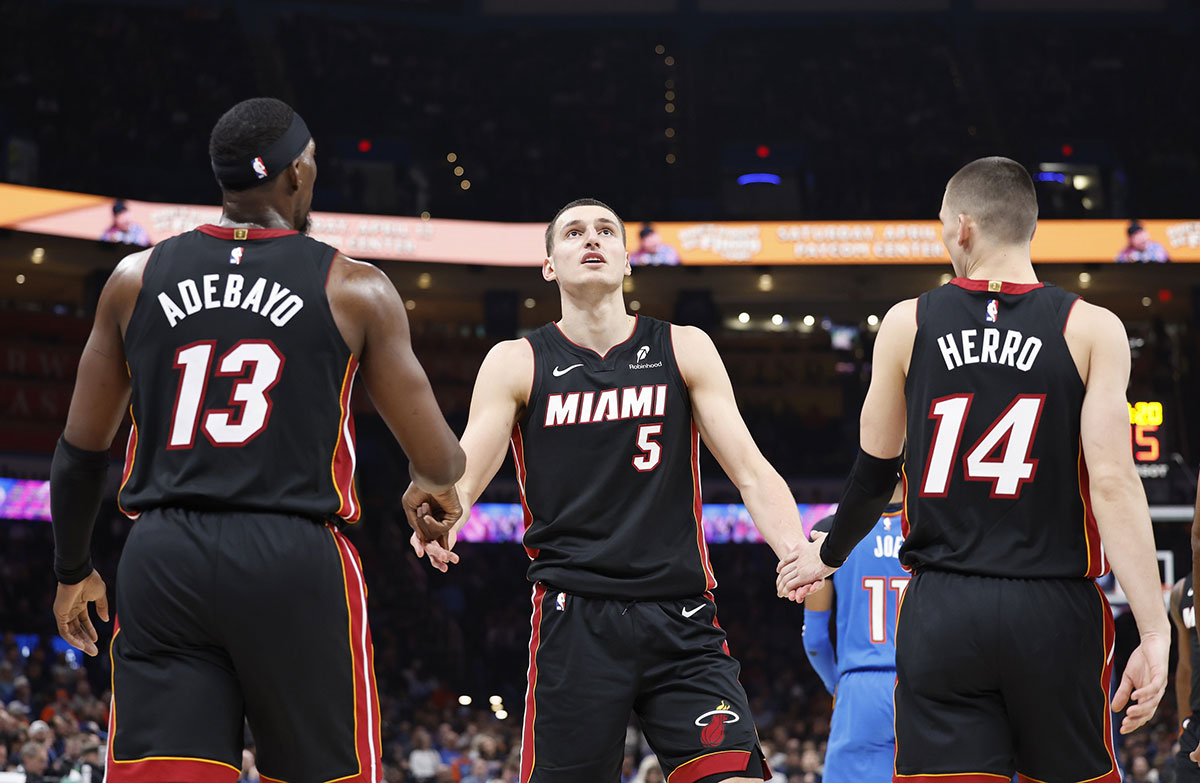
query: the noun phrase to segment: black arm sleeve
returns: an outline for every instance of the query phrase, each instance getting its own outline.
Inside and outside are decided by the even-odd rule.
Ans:
[[[883,512],[896,486],[901,458],[881,459],[869,455],[860,448],[827,537],[823,541],[820,552],[821,560],[830,567],[840,567],[858,543],[872,528]]]
[[[60,437],[52,460],[50,491],[51,514],[55,543],[54,571],[59,582],[66,584],[75,584],[87,578],[93,569],[90,553],[93,527],[101,503],[108,466],[108,455],[106,451],[90,451],[79,449]]]

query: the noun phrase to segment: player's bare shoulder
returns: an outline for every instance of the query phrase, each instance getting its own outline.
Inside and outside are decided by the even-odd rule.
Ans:
[[[403,303],[395,287],[385,273],[373,264],[353,259],[337,252],[331,261],[325,288],[331,311],[338,329],[347,345],[355,355],[361,357],[368,341],[368,335],[373,329],[383,333],[401,331],[407,340],[408,325]]]
[[[153,253],[153,248],[146,248],[125,257],[118,263],[105,285],[98,307],[97,314],[113,318],[120,326],[123,335],[142,287],[142,282],[146,267]]]
[[[386,295],[388,288],[394,293],[395,289],[387,275],[374,264],[353,259],[337,251],[331,261],[326,287],[327,294],[332,304],[335,299],[358,300],[368,300],[375,296]]]
[[[1085,385],[1090,375],[1090,369],[1097,359],[1115,358],[1120,363],[1128,362],[1128,338],[1123,322],[1112,311],[1085,301],[1081,297],[1073,306],[1066,323],[1063,335]]]
[[[481,390],[488,390],[493,393],[509,395],[524,407],[529,401],[536,369],[534,353],[532,345],[527,339],[521,338],[499,342],[493,346],[485,357],[480,368],[476,384],[476,394]]]
[[[873,365],[878,368],[883,362],[896,362],[900,371],[907,375],[918,327],[918,298],[912,298],[898,302],[889,309],[880,323],[876,338],[873,357]]]
[[[723,366],[719,353],[711,337],[703,330],[697,327],[680,325],[671,323],[670,328],[670,335],[676,363],[685,383],[691,388],[701,374],[717,366]]]

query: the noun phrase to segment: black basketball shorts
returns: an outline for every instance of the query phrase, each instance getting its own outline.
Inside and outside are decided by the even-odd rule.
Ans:
[[[379,716],[370,632],[366,617],[366,592],[358,556],[350,541],[330,526],[301,517],[255,513],[223,513],[164,509],[145,511],[132,528],[120,561],[116,584],[116,627],[112,644],[113,686],[107,778],[110,783],[234,783],[241,769],[244,720],[248,720],[256,742],[257,762],[264,783],[316,783],[333,780],[375,783],[382,780]]]
[[[1200,766],[1189,758],[1190,754],[1200,745],[1200,720],[1194,715],[1183,719],[1182,729],[1179,739],[1179,749],[1173,761],[1176,783],[1200,783]]]
[[[895,691],[896,757],[894,783],[1004,783],[1016,773],[1023,783],[1120,783],[1120,774],[1114,757],[1112,714],[1109,707],[1114,633],[1112,613],[1102,590],[1090,579],[1009,579],[926,571],[918,572],[905,591],[897,623],[897,683]]]
[[[769,778],[744,690],[738,680],[740,665],[730,655],[711,594],[685,600],[633,602],[577,596],[538,582],[533,589],[533,615],[522,749],[521,783],[599,783],[618,780],[630,712],[634,712],[670,783],[692,783],[740,776]]]

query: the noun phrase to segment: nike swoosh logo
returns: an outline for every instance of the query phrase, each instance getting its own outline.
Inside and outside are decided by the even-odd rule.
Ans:
[[[686,609],[682,610],[682,614],[685,618],[689,618],[695,614],[703,608],[703,604],[690,610]]]
[[[555,377],[559,377],[566,374],[572,370],[578,367],[582,366],[582,363],[578,363],[565,368],[560,370],[556,365],[552,372]]]

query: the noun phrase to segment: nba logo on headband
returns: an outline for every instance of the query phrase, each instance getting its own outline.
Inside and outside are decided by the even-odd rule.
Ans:
[[[252,161],[252,167],[258,179],[266,179],[268,176],[268,171],[261,157],[255,157]]]
[[[995,299],[991,299],[987,301],[986,310],[986,322],[993,323],[997,322],[998,316],[998,301]]]

